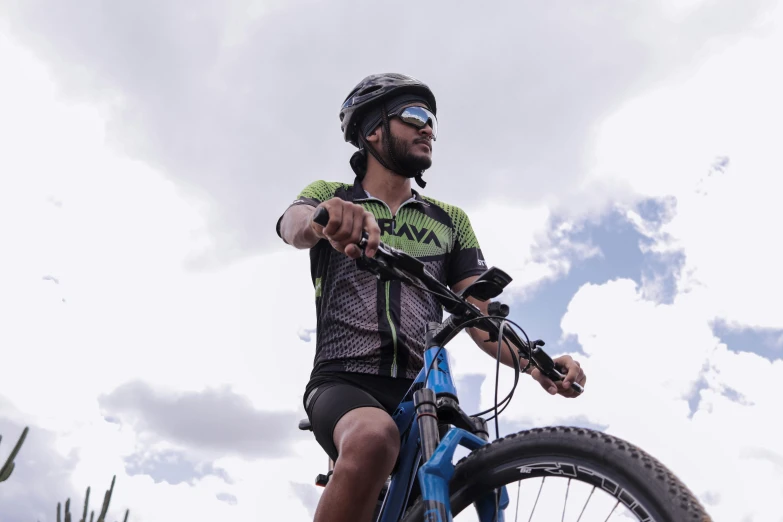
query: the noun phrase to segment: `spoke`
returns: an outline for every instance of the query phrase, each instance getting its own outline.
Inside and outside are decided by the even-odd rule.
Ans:
[[[590,500],[592,495],[596,488],[594,485],[593,487],[589,494],[581,511],[579,517],[576,522],[580,522],[587,506]]]
[[[615,510],[619,504],[620,502],[619,498],[612,510],[607,517],[604,522],[608,522],[608,521],[612,516]]]
[[[567,504],[568,496],[570,489],[571,478],[569,478],[568,481],[567,485],[567,489],[564,502],[562,515],[561,518],[561,522],[564,522],[564,520],[566,509]]]
[[[542,480],[536,499],[534,503],[533,509],[530,516],[527,522],[531,522],[532,519],[537,505],[537,503],[540,497],[541,491],[543,487],[544,483],[546,477],[543,477]]]
[[[516,512],[514,521],[517,522],[518,520],[519,510],[518,512],[520,496],[521,480],[519,480],[518,483],[518,489],[516,507]]]

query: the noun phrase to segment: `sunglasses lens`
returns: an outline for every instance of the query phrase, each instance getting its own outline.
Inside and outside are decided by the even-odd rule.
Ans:
[[[437,138],[437,120],[434,114],[428,110],[421,107],[407,107],[400,115],[401,120],[408,124],[412,125],[418,128],[423,128],[429,123],[432,129],[433,138]]]

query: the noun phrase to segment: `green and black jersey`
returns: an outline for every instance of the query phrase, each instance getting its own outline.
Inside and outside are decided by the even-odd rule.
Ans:
[[[355,261],[333,249],[327,240],[321,240],[310,250],[311,274],[315,291],[317,318],[317,342],[313,374],[323,371],[355,372],[413,379],[423,366],[424,336],[425,325],[430,321],[443,321],[443,308],[430,294],[396,281],[381,282],[372,274],[356,269]],[[369,195],[357,180],[354,185],[332,182],[316,181],[305,188],[291,206],[303,204],[313,206],[334,197],[360,204],[374,215],[381,228],[381,241],[420,259],[431,274],[450,286],[468,277],[478,275],[487,267],[467,215],[459,208],[422,196],[413,190],[413,197],[401,205],[395,217],[384,202]],[[276,230],[280,236],[280,219]]]

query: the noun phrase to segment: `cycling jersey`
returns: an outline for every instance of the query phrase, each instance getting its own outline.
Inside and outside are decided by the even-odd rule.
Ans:
[[[315,291],[317,317],[316,348],[313,375],[321,371],[345,371],[414,379],[423,365],[424,331],[427,322],[443,320],[443,308],[432,295],[399,281],[380,282],[372,273],[358,270],[354,260],[335,250],[327,240],[321,240],[310,250],[311,276]],[[353,185],[335,182],[316,181],[305,188],[291,206],[304,204],[315,207],[322,202],[335,197],[361,205],[375,216],[381,230],[381,241],[417,258],[424,263],[428,272],[450,286],[468,277],[481,274],[487,268],[479,244],[466,214],[460,208],[423,196],[412,190],[412,197],[401,205],[395,216],[384,202],[367,194],[358,178]],[[277,232],[280,237],[280,217],[277,223]]]

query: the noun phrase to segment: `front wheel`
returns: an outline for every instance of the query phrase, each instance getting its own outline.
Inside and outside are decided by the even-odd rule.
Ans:
[[[450,499],[452,515],[459,515],[467,507],[501,486],[506,486],[510,499],[504,520],[547,521],[571,520],[575,521],[708,522],[712,520],[688,488],[662,464],[642,450],[618,438],[596,431],[582,428],[550,427],[520,432],[495,441],[474,451],[457,463],[450,485]],[[424,503],[419,499],[404,516],[403,522],[421,522],[424,518]],[[479,520],[470,509],[457,521]]]

